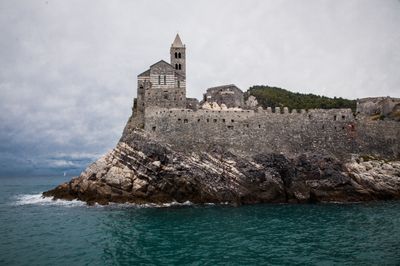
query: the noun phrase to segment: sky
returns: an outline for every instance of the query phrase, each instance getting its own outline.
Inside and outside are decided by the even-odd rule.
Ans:
[[[136,77],[154,63],[162,59],[169,61],[169,48],[177,32],[186,46],[187,62],[187,96],[200,98],[207,87],[234,83],[244,91],[253,85],[267,85],[281,87],[297,92],[349,98],[353,99],[374,96],[387,96],[400,97],[400,0],[254,0],[244,1],[232,0],[174,1],[90,0],[0,0],[0,175],[21,175],[75,173],[115,146],[131,113],[132,102],[136,94]]]

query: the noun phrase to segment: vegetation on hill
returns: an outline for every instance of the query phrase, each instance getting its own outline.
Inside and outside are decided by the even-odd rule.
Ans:
[[[304,94],[291,92],[282,88],[265,86],[252,86],[246,93],[246,98],[251,95],[255,96],[258,102],[263,108],[272,107],[288,107],[290,110],[295,109],[299,110],[302,109],[320,109],[343,108],[350,108],[355,112],[356,106],[356,101],[342,98],[341,97],[337,98],[336,97],[332,98],[317,95],[313,94]]]

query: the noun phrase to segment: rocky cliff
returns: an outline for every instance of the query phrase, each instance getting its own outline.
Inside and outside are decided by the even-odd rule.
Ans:
[[[376,160],[365,161],[358,159],[347,162],[343,162],[331,156],[316,153],[300,154],[289,157],[282,154],[260,154],[249,157],[240,157],[218,146],[206,152],[178,151],[171,146],[159,141],[144,131],[129,129],[129,138],[125,129],[123,138],[113,150],[88,167],[80,176],[49,191],[42,194],[57,199],[78,199],[90,203],[108,204],[109,202],[152,203],[183,202],[189,201],[195,203],[230,203],[236,205],[267,202],[272,203],[338,202],[352,202],[374,200],[400,199],[400,162],[387,162]]]

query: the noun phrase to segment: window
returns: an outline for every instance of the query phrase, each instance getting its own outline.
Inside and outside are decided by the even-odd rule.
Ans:
[[[334,121],[338,120],[337,119],[337,116],[335,114],[334,116]]]
[[[342,115],[342,120],[345,120],[345,115]]]
[[[178,55],[176,51],[175,54],[175,58],[178,58]]]
[[[166,75],[164,75],[164,85],[166,85]]]
[[[184,119],[184,123],[188,123],[188,119]]]
[[[217,119],[213,119],[214,123],[218,122],[217,121]]]
[[[178,64],[175,64],[175,69],[178,70]]]
[[[156,127],[154,125],[152,128],[152,131],[156,131]]]
[[[228,129],[233,129],[233,126],[227,126]]]
[[[179,51],[178,56],[178,58],[181,58],[181,53]]]
[[[158,84],[161,84],[161,77],[162,76],[158,75]]]
[[[224,119],[222,119],[222,121],[224,124],[226,120]]]
[[[207,122],[209,122],[209,119],[207,117]]]
[[[168,99],[168,95],[164,95],[164,99]]]
[[[180,71],[181,69],[181,64],[178,65],[179,69]]]
[[[180,88],[180,81],[178,79],[177,84],[178,88]]]
[[[233,123],[234,121],[232,118],[231,122]]]

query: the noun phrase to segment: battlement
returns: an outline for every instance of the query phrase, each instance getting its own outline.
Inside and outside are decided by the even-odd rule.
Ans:
[[[269,119],[276,117],[277,119],[287,116],[294,118],[312,120],[335,121],[354,121],[355,117],[350,109],[313,109],[307,110],[303,109],[298,111],[295,109],[290,112],[286,107],[282,109],[278,107],[273,109],[270,107],[263,109],[260,107],[255,110],[250,110],[233,108],[217,110],[209,109],[200,109],[196,110],[180,108],[161,108],[155,107],[146,109],[146,120],[157,117],[163,118],[168,117],[175,117],[182,120],[183,119],[207,117],[227,122],[227,118],[236,118],[240,120],[248,119],[254,117]]]

